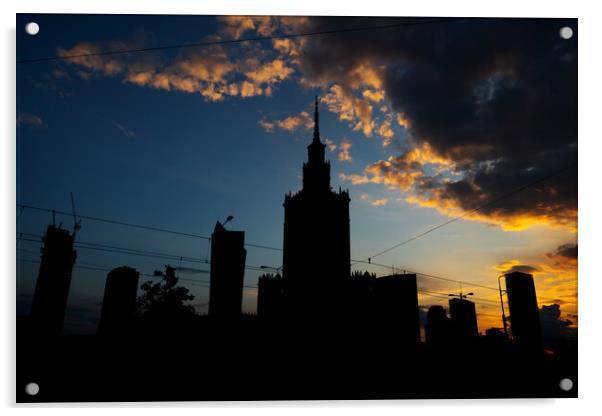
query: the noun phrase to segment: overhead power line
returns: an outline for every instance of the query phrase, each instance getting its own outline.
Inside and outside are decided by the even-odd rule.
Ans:
[[[413,271],[411,270],[396,266],[387,265],[379,263],[372,262],[360,260],[356,260],[356,264],[367,264],[385,268],[394,272],[398,271],[402,271],[406,273],[416,274],[418,276],[444,281],[450,282],[458,284],[463,284],[467,283],[471,287],[473,286],[491,290],[498,291],[498,288],[487,286],[461,280],[443,277],[435,275]]]
[[[96,271],[109,272],[113,270],[109,267],[89,266],[86,265],[76,264],[72,267],[79,269],[89,270]],[[210,282],[205,280],[194,279],[178,277],[178,281],[182,281],[195,284],[195,285],[208,288]],[[25,259],[21,258],[17,258],[17,262],[24,262],[36,264],[40,264],[42,262],[39,260]],[[140,276],[152,278],[156,279],[158,278],[162,278],[162,276],[157,276],[153,274],[139,272]],[[252,288],[254,289],[258,286],[248,285],[242,285],[246,288]]]
[[[390,29],[431,24],[446,23],[472,19],[474,18],[450,18],[446,19],[435,19],[384,25],[379,25],[339,29],[325,30],[291,34],[286,34],[234,39],[221,40],[186,43],[131,49],[112,50],[61,56],[57,55],[48,57],[26,59],[18,60],[16,64],[69,60],[97,56],[121,55],[126,54],[176,49],[195,48],[217,45],[228,45],[249,42],[254,42],[279,39],[291,39],[305,37],[325,35]]]
[[[200,263],[210,265],[211,263],[205,260],[173,255],[164,254],[155,252],[145,252],[141,250],[134,250],[122,248],[112,250],[112,246],[104,245],[99,245],[102,247],[95,247],[93,243],[85,243],[92,245],[88,246],[79,245],[82,243],[74,243],[74,248],[79,249],[83,249],[107,252],[120,254],[140,256],[169,260],[189,262]],[[245,265],[245,269],[260,272],[265,271],[259,266]],[[40,243],[40,240],[22,237],[17,237],[17,240]],[[243,287],[250,287],[255,288],[257,285],[246,285]],[[109,271],[112,269],[99,269],[103,271]],[[189,280],[191,279],[179,278],[182,280]]]
[[[211,237],[203,235],[191,233],[183,232],[175,230],[157,227],[133,223],[86,215],[82,215],[78,213],[77,217],[83,219],[100,222],[116,225],[129,227],[170,234],[206,240],[210,241]],[[72,216],[73,213],[25,204],[18,204],[16,205],[22,209],[28,209],[61,215]],[[277,251],[282,251],[281,248],[267,246],[258,244],[246,243],[245,247],[251,247]]]
[[[93,250],[112,253],[138,256],[154,258],[165,260],[181,261],[191,263],[210,264],[209,260],[154,251],[142,250],[110,245],[91,242],[83,242],[79,241],[73,244],[75,248]],[[421,277],[430,278],[457,284],[464,283],[468,283],[472,286],[484,288],[497,291],[497,288],[462,281],[455,279],[438,276],[430,274],[413,271],[396,266],[391,266],[379,263],[370,263],[358,260],[356,263],[370,264],[376,266],[395,271],[402,271],[415,274]],[[23,241],[41,243],[41,236],[32,233],[20,232],[17,238],[19,241]],[[246,270],[265,272],[265,270],[259,266],[245,265]],[[33,238],[27,238],[22,236],[35,237]]]
[[[204,259],[161,252],[135,249],[91,242],[85,242],[79,241],[73,244],[77,248],[131,255],[169,260],[189,262],[193,263],[210,264],[209,259]],[[367,264],[383,268],[394,272],[399,271],[416,274],[417,276],[435,279],[449,282],[457,284],[468,283],[472,286],[479,287],[495,291],[499,290],[496,288],[444,277],[410,270],[406,268],[361,260],[354,260],[356,264]],[[18,241],[41,242],[41,236],[32,233],[22,232],[18,232]],[[266,270],[258,266],[245,265],[248,270],[264,272]],[[22,237],[27,236],[35,238],[34,240]]]
[[[472,214],[477,212],[498,202],[511,196],[560,174],[576,166],[576,164],[572,164],[561,169],[513,190],[496,198],[495,198],[484,204],[465,212],[462,214],[427,230],[410,238],[379,252],[365,259],[365,261],[369,261],[372,259],[382,255],[402,246],[418,239],[430,233]]]

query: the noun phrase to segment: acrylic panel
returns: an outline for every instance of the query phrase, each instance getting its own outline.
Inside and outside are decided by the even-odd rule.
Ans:
[[[577,19],[520,18],[249,16],[18,14],[17,19],[17,254],[17,402],[506,398],[577,397]]]

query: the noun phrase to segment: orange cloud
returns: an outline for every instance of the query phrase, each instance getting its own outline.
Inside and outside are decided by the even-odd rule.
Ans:
[[[537,297],[539,306],[554,304],[562,305],[562,311],[565,318],[572,318],[568,315],[573,315],[577,314],[577,305],[578,301],[577,292],[577,257],[568,257],[556,254],[543,254],[526,263],[516,259],[505,260],[493,266],[494,270],[499,273],[505,273],[511,271],[522,271],[533,275],[536,288]]]
[[[253,32],[259,36],[270,36],[274,34],[278,31],[285,33],[291,33],[301,28],[309,22],[309,17],[285,16],[218,16],[217,19],[221,24],[219,32],[231,39],[242,39],[247,32]]]
[[[351,92],[347,91],[340,85],[336,84],[331,86],[329,90],[320,100],[325,103],[330,111],[338,114],[341,121],[349,122],[353,130],[362,131],[366,137],[371,137],[375,123],[372,116],[373,108],[368,101],[354,96]]]
[[[404,193],[404,200],[408,203],[435,209],[440,213],[451,218],[461,216],[466,220],[483,222],[497,226],[506,231],[520,231],[538,225],[561,228],[576,232],[577,228],[577,210],[559,206],[539,204],[534,206],[525,206],[522,210],[515,207],[510,210],[500,207],[487,207],[487,209],[467,213],[466,203],[460,196],[469,193],[474,200],[474,208],[487,203],[492,199],[472,182],[464,179],[454,182],[454,177],[458,175],[454,161],[435,152],[428,143],[423,143],[398,156],[391,156],[385,160],[380,160],[365,167],[363,174],[342,174],[340,178],[355,185],[362,185],[370,183],[382,184],[391,189],[397,189]],[[456,194],[450,193],[448,187],[453,187],[458,183],[462,184],[462,193]],[[427,176],[427,166],[437,177]]]
[[[337,147],[336,142],[335,144],[332,140],[325,138],[324,137],[323,141],[327,147],[328,150],[332,152],[336,151]]]
[[[512,212],[508,213],[500,209],[495,209],[485,214],[479,211],[471,213],[462,217],[465,220],[484,222],[489,224],[498,226],[505,231],[521,231],[537,225],[542,225],[555,228],[562,228],[573,232],[577,232],[576,225],[577,211],[555,212],[551,209],[549,213],[533,212],[529,211],[530,207],[526,207],[524,212]],[[466,214],[466,210],[461,206],[459,201],[443,196],[443,191],[440,189],[432,189],[429,194],[414,194],[410,195],[405,198],[406,202],[424,207],[433,208],[443,215],[450,217],[456,217]]]
[[[373,90],[367,89],[363,91],[362,96],[365,98],[369,99],[369,100],[377,103],[383,101],[385,95],[384,90]]]
[[[277,28],[277,21],[269,16],[218,16],[217,19],[222,24],[219,31],[231,39],[241,39],[246,32],[250,31],[254,31],[261,36],[270,36]]]
[[[374,206],[383,206],[387,204],[388,200],[388,198],[380,198],[382,199],[377,199],[371,202],[371,205]]]
[[[408,117],[407,119],[404,114],[397,114],[397,120],[398,124],[402,127],[407,128],[411,125],[410,124]]]
[[[340,144],[340,151],[338,155],[338,160],[341,161],[351,161],[353,160],[351,156],[349,151],[352,145],[352,143],[347,140],[343,139]]]
[[[384,139],[382,143],[383,147],[389,146],[394,136],[394,132],[391,127],[392,121],[392,117],[388,115],[380,126],[378,130],[379,135]]]
[[[394,189],[399,189],[406,192],[413,190],[416,183],[424,174],[421,167],[428,164],[441,165],[451,165],[451,162],[435,154],[429,146],[425,144],[399,156],[391,156],[386,160],[380,160],[364,168],[364,175],[347,175],[343,174],[339,177],[343,180],[350,181],[353,185],[370,183],[383,184]]]
[[[341,180],[350,182],[354,185],[359,185],[368,184],[370,181],[368,177],[364,175],[350,174],[348,175],[344,173],[339,173],[339,177]]]
[[[67,61],[75,67],[80,76],[87,79],[97,74],[113,77],[121,77],[126,83],[168,91],[177,91],[189,93],[198,93],[208,101],[219,101],[228,96],[251,97],[259,95],[271,96],[274,86],[292,75],[295,71],[285,60],[268,53],[259,54],[255,51],[242,47],[229,49],[231,56],[219,45],[215,45],[188,51],[167,66],[144,55],[113,55],[79,56],[97,53],[103,50],[116,50],[141,46],[117,43],[96,44],[81,42],[68,49],[58,49],[58,56],[78,56]],[[265,35],[272,33],[278,22],[260,17],[251,17],[228,16],[221,20],[225,25],[223,30],[232,35],[239,35],[248,30],[254,30]]]
[[[266,132],[273,132],[275,124],[264,119],[260,119],[258,123]]]
[[[279,128],[286,131],[291,132],[301,127],[307,130],[313,128],[314,124],[313,119],[307,111],[303,111],[296,115],[290,116],[283,119],[269,121],[264,118],[259,121],[259,125],[267,132],[273,132],[275,127]],[[332,150],[336,149],[336,145],[332,141],[328,140],[326,145]],[[332,149],[333,145],[335,149]]]
[[[282,59],[276,59],[268,63],[267,63],[252,71],[247,72],[246,76],[251,80],[257,84],[272,84],[283,81],[285,79],[294,72],[292,68],[288,67]]]

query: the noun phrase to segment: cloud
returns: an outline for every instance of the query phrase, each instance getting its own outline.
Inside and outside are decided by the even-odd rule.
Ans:
[[[387,159],[378,161],[365,167],[363,175],[355,174],[341,174],[340,179],[350,182],[355,185],[361,185],[370,183],[383,184],[392,189],[397,189],[409,192],[426,180],[424,177],[423,167],[427,165],[440,166],[450,166],[452,162],[434,153],[427,143],[420,148],[417,147],[398,156],[391,156]]]
[[[577,209],[576,191],[577,115],[576,41],[565,41],[557,35],[559,25],[566,24],[576,27],[576,20],[538,19],[472,19],[463,21],[414,26],[392,31],[372,31],[325,37],[304,47],[301,67],[308,84],[329,83],[329,109],[338,113],[341,120],[361,120],[362,124],[353,125],[368,135],[374,130],[373,116],[365,110],[362,119],[356,110],[375,101],[370,92],[358,99],[357,90],[362,84],[383,92],[399,125],[404,127],[417,148],[427,143],[439,156],[454,162],[456,178],[450,179],[450,175],[429,175],[408,190],[404,183],[400,190],[409,194],[407,201],[436,209],[449,217],[471,210],[519,187],[536,181],[575,163],[569,170],[482,209],[469,219],[496,224],[507,230],[520,230],[539,224],[575,230]],[[410,22],[417,19],[312,18],[307,24],[310,30]],[[387,123],[381,122],[378,128],[386,146],[389,133]],[[363,68],[365,76],[359,77],[358,68]]]
[[[577,313],[578,296],[577,291],[577,258],[571,256],[576,255],[576,244],[562,244],[552,253],[542,254],[528,259],[528,262],[517,259],[506,260],[495,265],[494,269],[499,273],[505,273],[513,271],[519,271],[532,274],[534,278],[538,300],[540,305],[552,303],[562,305],[565,310],[564,315],[569,318]],[[566,256],[562,255],[557,253],[566,253]]]
[[[277,127],[283,130],[290,132],[294,131],[301,127],[307,130],[312,129],[314,125],[313,119],[307,111],[303,111],[295,115],[286,117],[284,119],[268,121],[264,119],[260,120],[259,124],[265,131],[270,132],[274,131],[274,128]]]
[[[372,206],[383,206],[387,204],[388,200],[387,198],[379,198],[381,199],[376,199],[373,201],[371,203]]]
[[[362,92],[362,96],[368,99],[373,102],[378,103],[384,100],[384,91],[382,90],[375,90],[367,89]]]
[[[95,76],[119,77],[125,83],[167,91],[175,91],[189,93],[197,93],[209,101],[220,101],[229,96],[245,98],[261,95],[270,96],[273,92],[275,86],[291,76],[295,72],[287,61],[268,51],[260,50],[248,46],[232,47],[227,50],[220,45],[215,45],[183,50],[166,65],[159,54],[129,54],[82,56],[110,50],[138,49],[147,46],[142,40],[128,42],[102,42],[98,43],[80,42],[69,48],[58,48],[57,55],[75,57],[66,61],[79,77],[89,79]],[[224,31],[230,33],[245,31],[245,19],[228,19]],[[259,28],[267,33],[271,30],[260,22],[254,28]],[[218,40],[223,39],[218,35],[212,35],[203,40]]]
[[[283,59],[276,59],[246,73],[247,78],[253,81],[256,85],[267,84],[269,85],[280,82],[287,78],[294,72],[292,68],[287,65]]]
[[[22,112],[17,115],[16,123],[18,127],[27,126],[37,128],[43,126],[44,123],[40,117],[29,113]]]
[[[552,347],[557,340],[576,337],[577,333],[575,325],[576,325],[575,316],[573,320],[569,319],[561,319],[562,314],[560,305],[555,303],[550,305],[542,305],[539,312],[540,314],[540,320],[545,343]]]
[[[250,32],[263,37],[272,35],[278,31],[285,33],[292,33],[295,29],[304,25],[309,21],[309,17],[265,16],[218,16],[216,19],[221,25],[218,31],[229,39],[241,39]],[[280,39],[285,41],[290,39]]]
[[[338,160],[341,161],[345,161],[349,162],[353,160],[350,154],[350,148],[352,147],[352,143],[349,141],[345,139],[344,139],[340,142],[339,149],[340,147],[340,151],[338,154]]]
[[[330,152],[333,152],[337,150],[337,144],[332,141],[332,140],[325,138],[322,139],[322,140]]]
[[[258,124],[267,132],[271,132],[270,133],[274,131],[274,126],[276,125],[272,122],[267,121],[265,118],[258,120]]]
[[[547,257],[554,260],[555,264],[563,266],[566,265],[577,266],[578,252],[578,245],[575,243],[568,243],[559,246],[554,252],[547,254]]]
[[[366,137],[371,137],[375,126],[373,118],[373,106],[366,100],[354,96],[352,92],[342,87],[341,85],[336,84],[331,86],[328,92],[321,97],[321,101],[327,106],[328,110],[338,114],[339,120],[344,121],[349,123],[350,127],[354,130],[363,132]]]
[[[524,273],[533,274],[538,272],[541,270],[537,267],[524,264],[520,264],[520,261],[513,259],[514,260],[509,260],[499,264],[495,266],[495,269],[504,274],[514,272],[520,272]]]
[[[114,125],[125,137],[132,138],[136,137],[136,135],[134,132],[123,125],[115,122]]]
[[[576,40],[563,40],[558,35],[559,24],[577,26],[576,20],[540,19],[469,19],[464,21],[442,22],[383,30],[352,32],[309,38],[274,39],[270,42],[244,42],[224,48],[219,45],[184,51],[167,65],[147,54],[82,57],[68,61],[80,77],[88,78],[99,75],[120,78],[123,82],[168,91],[197,93],[209,101],[220,101],[228,97],[271,96],[282,81],[293,79],[303,87],[322,89],[322,102],[340,121],[369,138],[378,135],[382,145],[394,153],[367,166],[364,172],[347,175],[354,184],[377,183],[400,190],[407,202],[434,209],[446,216],[457,216],[481,207],[465,219],[495,224],[508,231],[522,230],[535,225],[544,225],[576,231],[577,201],[576,171],[577,151],[577,55]],[[417,22],[417,18],[219,16],[217,33],[207,39],[219,40]],[[142,45],[119,43],[106,45],[81,42],[68,49],[59,50],[64,56]],[[280,127],[276,122],[264,119],[258,123],[268,131],[306,126],[292,118]],[[416,161],[411,163],[407,158],[416,149],[421,156],[428,150],[446,163]],[[407,143],[390,146],[395,137],[394,124],[406,130]],[[536,182],[520,193],[515,189]]]
[[[370,181],[368,177],[364,175],[339,173],[339,177],[341,180],[350,182],[354,185],[361,185],[368,184]]]
[[[389,146],[394,136],[394,132],[392,128],[392,115],[388,114],[378,129],[378,134],[382,137],[383,141],[382,143],[383,147]]]

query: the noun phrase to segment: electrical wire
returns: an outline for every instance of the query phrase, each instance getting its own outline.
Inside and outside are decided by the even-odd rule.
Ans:
[[[16,64],[45,62],[86,58],[86,57],[118,55],[175,49],[196,48],[218,45],[228,45],[240,43],[262,41],[280,39],[291,39],[305,37],[335,34],[390,29],[413,26],[461,21],[475,18],[451,18],[445,19],[441,18],[422,21],[360,27],[317,31],[301,33],[264,36],[260,36],[256,37],[188,43],[141,48],[104,51],[63,56],[55,56],[18,60]]]

